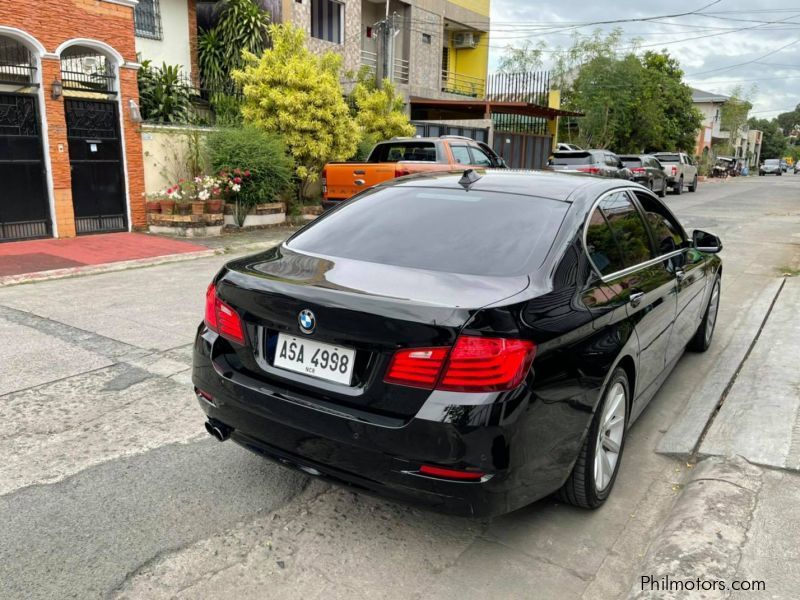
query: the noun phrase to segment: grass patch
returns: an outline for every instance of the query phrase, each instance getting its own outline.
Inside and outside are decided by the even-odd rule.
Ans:
[[[800,268],[795,268],[788,266],[784,266],[777,267],[777,270],[781,276],[790,277],[796,277],[800,276]]]

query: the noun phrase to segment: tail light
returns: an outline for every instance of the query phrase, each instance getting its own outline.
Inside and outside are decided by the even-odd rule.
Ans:
[[[209,285],[206,293],[205,312],[205,323],[208,328],[218,333],[223,337],[241,345],[245,344],[244,332],[242,322],[237,312],[231,307],[217,297],[215,283]]]
[[[637,168],[633,168],[630,170],[634,173],[645,173],[645,168],[639,167],[635,167]]]
[[[585,167],[587,168],[582,168],[576,169],[580,172],[592,174],[596,175],[601,173],[601,169],[597,167]]]
[[[412,174],[411,173],[411,172],[408,168],[397,166],[395,170],[395,176],[397,177],[401,177]]]
[[[537,348],[533,342],[526,340],[469,336],[460,336],[452,348],[445,347],[404,349],[397,351],[393,357],[384,380],[388,383],[428,389],[468,392],[482,392],[510,390],[518,386],[528,373]]]
[[[677,175],[678,170],[676,166],[672,166],[671,169],[672,175],[675,176]]]
[[[321,184],[322,192],[323,194],[327,194],[327,169],[323,168],[321,176]]]
[[[399,350],[395,353],[389,366],[385,380],[388,383],[432,389],[438,380],[443,366],[449,352],[449,348],[436,347],[438,348],[416,348]]]

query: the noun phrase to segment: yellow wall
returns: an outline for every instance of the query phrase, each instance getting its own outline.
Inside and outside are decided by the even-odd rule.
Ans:
[[[451,3],[457,6],[470,10],[483,16],[490,16],[490,0],[447,0]]]
[[[478,46],[473,49],[466,48],[462,49],[454,49],[452,42],[452,33],[451,35],[450,70],[461,75],[472,77],[479,78],[485,81],[488,71],[489,43],[489,36],[488,32],[481,32]]]

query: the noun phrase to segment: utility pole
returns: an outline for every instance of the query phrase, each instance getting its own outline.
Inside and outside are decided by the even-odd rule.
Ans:
[[[389,14],[389,0],[386,1],[386,12],[385,19],[375,24],[375,28],[379,34],[378,52],[376,68],[376,77],[378,89],[382,87],[385,78],[392,82],[394,78],[395,48],[395,38],[399,34],[400,29],[397,24],[397,12]]]

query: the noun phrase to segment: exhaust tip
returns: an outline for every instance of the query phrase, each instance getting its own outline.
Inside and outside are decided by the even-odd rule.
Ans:
[[[205,428],[209,435],[210,435],[220,442],[226,441],[230,436],[233,430],[233,429],[218,421],[214,420],[209,420],[205,422]]]

